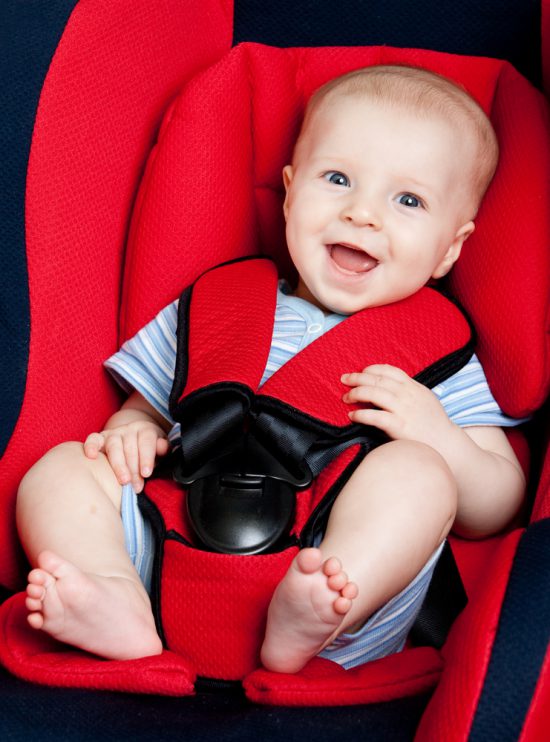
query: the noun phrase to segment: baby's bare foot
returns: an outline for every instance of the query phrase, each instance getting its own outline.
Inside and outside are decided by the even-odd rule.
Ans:
[[[123,577],[107,577],[85,573],[73,565],[51,552],[42,552],[38,558],[38,567],[30,572],[28,579],[26,606],[29,611],[28,620],[31,627],[45,631],[56,639],[109,659],[132,659],[157,654],[162,651],[162,644],[157,634],[150,606],[144,593],[131,579]]]
[[[299,552],[274,594],[269,608],[266,634],[261,651],[261,661],[266,668],[278,672],[293,673],[298,671],[337,636],[344,617],[348,612],[357,593],[357,586],[348,580],[338,559],[333,557],[323,561],[320,549],[310,548]]]

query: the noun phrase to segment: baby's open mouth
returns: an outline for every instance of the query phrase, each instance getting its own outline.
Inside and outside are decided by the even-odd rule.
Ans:
[[[363,250],[347,244],[342,243],[334,244],[328,245],[329,252],[332,259],[338,267],[344,270],[355,273],[362,273],[367,272],[374,268],[379,262]]]

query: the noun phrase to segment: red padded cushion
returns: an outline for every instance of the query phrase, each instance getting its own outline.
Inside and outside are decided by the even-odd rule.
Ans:
[[[498,403],[511,415],[520,416],[540,406],[548,391],[549,373],[547,326],[550,276],[548,175],[550,171],[550,130],[547,104],[542,96],[507,63],[491,59],[466,57],[428,51],[379,48],[276,49],[255,44],[242,44],[188,84],[168,112],[141,187],[129,242],[122,324],[122,336],[131,335],[205,269],[224,260],[260,251],[273,255],[284,273],[292,273],[284,242],[281,169],[288,162],[307,99],[316,88],[332,77],[358,67],[378,63],[406,63],[430,68],[462,83],[493,118],[502,149],[501,165],[478,217],[476,232],[467,243],[453,274],[451,286],[470,314],[479,332],[479,353]]]
[[[166,0],[161,4],[143,0],[128,2],[76,2],[52,60],[42,89],[34,127],[26,181],[25,225],[31,320],[31,333],[25,397],[17,426],[0,464],[0,490],[2,498],[0,584],[16,588],[27,568],[18,545],[15,524],[15,498],[19,481],[34,462],[54,445],[65,440],[83,440],[90,430],[99,429],[120,403],[116,390],[101,364],[119,345],[117,330],[121,277],[128,227],[137,187],[163,114],[185,79],[220,57],[231,45],[231,29],[224,7],[216,0],[201,0],[200,4]]]

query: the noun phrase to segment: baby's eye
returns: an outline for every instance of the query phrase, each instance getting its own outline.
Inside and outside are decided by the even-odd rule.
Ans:
[[[350,181],[348,177],[344,173],[337,171],[329,171],[323,174],[323,178],[330,183],[338,186],[345,187],[350,187]]]
[[[424,205],[421,199],[409,193],[406,193],[399,195],[397,199],[398,203],[409,208],[414,208],[423,207]]]

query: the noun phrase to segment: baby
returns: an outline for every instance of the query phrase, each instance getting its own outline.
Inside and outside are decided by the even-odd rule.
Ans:
[[[501,427],[518,424],[499,411],[475,356],[461,371],[431,391],[389,364],[351,369],[341,380],[349,388],[343,402],[362,406],[349,414],[352,421],[381,429],[391,439],[364,458],[338,496],[317,547],[301,549],[272,597],[261,655],[264,666],[278,672],[296,672],[319,653],[348,667],[401,649],[424,596],[443,543],[450,529],[466,537],[481,537],[503,530],[521,510],[525,487],[524,475]],[[497,165],[498,149],[494,132],[482,110],[463,90],[438,75],[412,67],[378,66],[352,72],[325,85],[311,98],[291,164],[284,168],[286,236],[289,251],[299,276],[295,290],[279,292],[272,347],[263,381],[315,336],[306,338],[308,318],[325,331],[357,311],[395,302],[448,273],[474,229],[473,220]],[[24,477],[18,494],[17,521],[21,540],[33,568],[28,577],[27,602],[29,625],[68,643],[110,659],[136,658],[162,652],[146,588],[152,551],[151,532],[135,505],[135,497],[154,468],[156,458],[169,452],[168,434],[174,426],[167,409],[175,360],[175,302],[122,348],[106,365],[133,391],[102,432],[90,434],[84,443],[65,443],[48,452]],[[380,641],[380,616],[392,613],[391,641]],[[294,317],[297,336],[290,340],[280,326]],[[135,532],[141,535],[136,553],[128,546]]]

